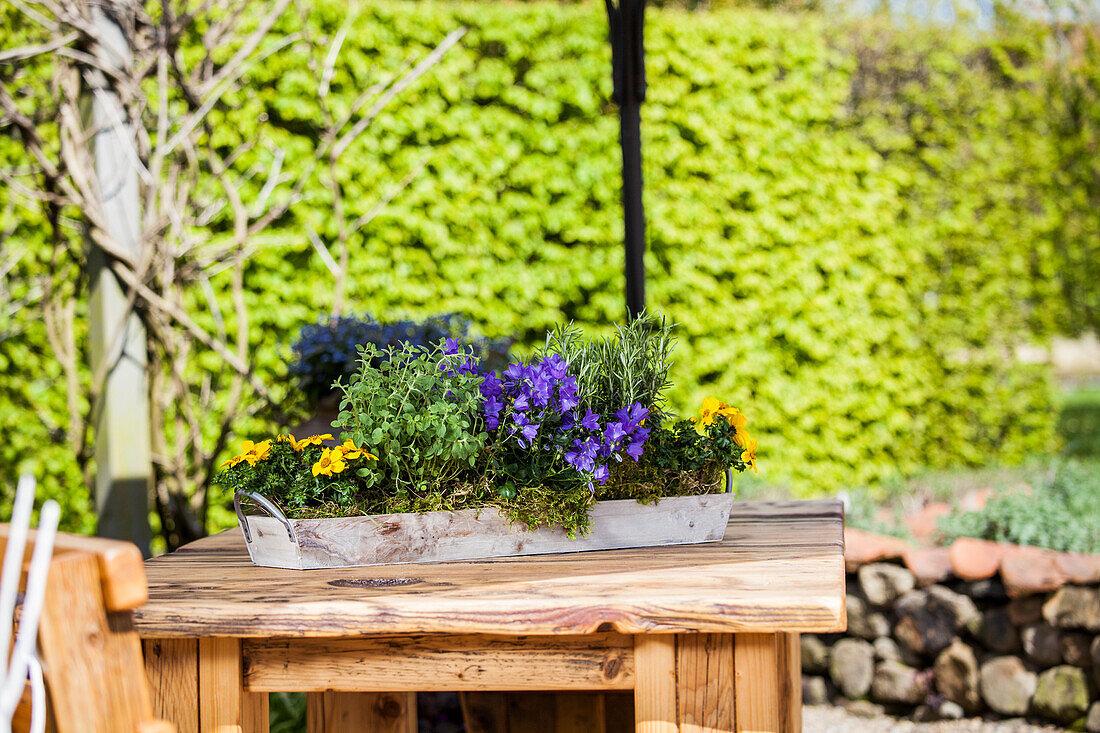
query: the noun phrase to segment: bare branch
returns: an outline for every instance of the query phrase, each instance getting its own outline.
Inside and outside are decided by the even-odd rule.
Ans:
[[[365,115],[346,133],[337,141],[333,148],[333,152],[336,157],[340,157],[351,143],[364,131],[384,108],[400,93],[441,60],[444,54],[466,34],[468,28],[460,27],[449,34],[419,63],[386,91]]]
[[[322,261],[334,277],[339,277],[340,270],[331,254],[320,239],[314,230],[311,228],[306,230],[308,238],[320,257]]]
[[[0,64],[14,61],[24,61],[33,57],[55,51],[60,47],[69,45],[78,39],[79,34],[72,32],[47,43],[34,46],[25,46],[8,50],[0,53]]]

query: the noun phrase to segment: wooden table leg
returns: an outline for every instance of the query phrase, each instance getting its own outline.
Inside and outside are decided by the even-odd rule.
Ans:
[[[149,681],[155,717],[174,723],[178,733],[199,733],[198,706],[198,642],[194,639],[146,639],[143,644],[146,674]]]
[[[635,637],[635,733],[678,733],[676,642],[676,636],[670,635],[639,635]]]
[[[638,635],[635,641],[635,733],[798,733],[801,729],[801,695],[799,643],[797,634],[684,634],[680,635]]]
[[[739,634],[735,636],[734,653],[737,731],[775,731],[779,733],[796,733],[801,730],[801,668],[799,635],[795,633]]]
[[[231,638],[206,638],[198,640],[198,693],[199,733],[269,733],[269,715],[267,694],[246,692],[243,685],[243,673],[240,640]]]
[[[416,693],[328,692],[307,693],[307,733],[417,733]]]

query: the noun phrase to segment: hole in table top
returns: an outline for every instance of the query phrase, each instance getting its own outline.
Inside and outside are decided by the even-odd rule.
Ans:
[[[355,588],[359,587],[374,588],[381,588],[406,586],[423,582],[421,578],[399,578],[367,578],[341,579],[333,580],[328,582],[329,586]]]

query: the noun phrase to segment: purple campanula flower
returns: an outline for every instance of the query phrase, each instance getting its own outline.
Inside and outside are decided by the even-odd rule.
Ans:
[[[513,403],[514,409],[518,412],[524,412],[530,409],[530,400],[528,396],[524,394],[521,394],[516,397]]]
[[[559,412],[564,412],[576,408],[580,403],[579,399],[576,395],[576,387],[568,384],[564,384],[559,387],[559,405],[558,403]]]
[[[547,370],[554,379],[559,380],[565,379],[567,375],[568,364],[557,354],[551,354],[542,361]]]
[[[628,410],[629,420],[633,425],[639,425],[650,415],[650,410],[642,405],[641,403],[633,403]]]
[[[487,398],[499,396],[502,391],[501,380],[496,376],[495,372],[491,372],[485,375],[479,389],[482,395]]]
[[[589,410],[588,410],[581,421],[581,425],[585,428],[589,430],[595,431],[599,429],[599,415]]]
[[[559,430],[562,432],[567,432],[573,429],[576,423],[576,418],[574,412],[565,412],[562,416],[561,424]]]
[[[554,386],[549,375],[544,370],[536,375],[532,382],[531,395],[534,399],[535,403],[540,407],[544,407],[549,404],[554,388]]]
[[[593,476],[601,485],[605,484],[609,476],[609,470],[606,465],[601,465],[595,469]]]
[[[443,353],[447,355],[452,355],[457,354],[459,350],[457,342],[454,338],[447,338],[444,344]]]
[[[506,386],[513,386],[519,381],[523,380],[527,375],[527,368],[521,363],[511,363],[504,372],[504,376],[507,377]]]
[[[626,431],[621,423],[617,421],[614,421],[607,424],[604,431],[604,436],[610,445],[618,442],[627,435]]]
[[[636,462],[638,462],[644,450],[644,441],[635,440],[628,443],[625,450],[626,454],[632,458]]]

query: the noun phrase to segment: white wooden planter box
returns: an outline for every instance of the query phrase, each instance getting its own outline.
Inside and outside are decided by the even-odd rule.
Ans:
[[[731,493],[662,498],[657,504],[644,505],[632,500],[599,501],[591,511],[592,527],[588,535],[570,540],[562,529],[541,528],[532,532],[521,525],[511,525],[492,508],[446,512],[412,513],[317,519],[286,519],[271,502],[254,494],[247,494],[272,515],[244,515],[237,494],[236,509],[252,562],[259,566],[296,569],[311,569],[471,559],[506,556],[545,554],[719,541],[723,538],[735,495]]]

